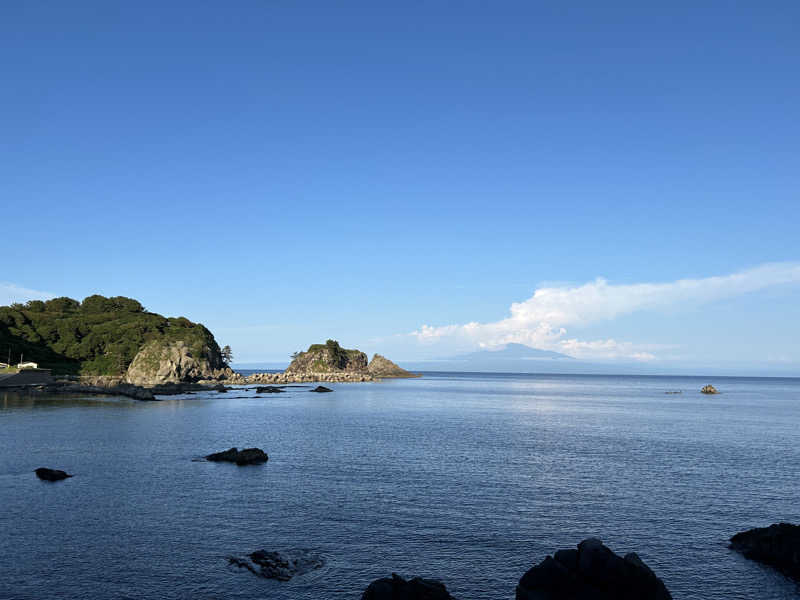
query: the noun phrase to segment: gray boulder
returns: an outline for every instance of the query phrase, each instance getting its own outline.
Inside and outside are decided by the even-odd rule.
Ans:
[[[410,580],[406,580],[393,572],[391,577],[379,579],[372,582],[362,595],[362,600],[455,600],[449,593],[444,584],[438,581],[416,577]]]
[[[800,580],[800,526],[788,523],[780,523],[762,528],[754,528],[734,535],[730,540],[730,548],[742,553],[747,558],[775,567],[794,579]]]
[[[73,476],[61,470],[47,468],[35,468],[35,473],[39,479],[46,481],[60,481]]]
[[[526,572],[520,580],[516,590],[516,600],[671,600],[671,596],[664,584],[634,552],[620,557],[595,538],[590,538],[581,542],[576,549],[560,550]]]
[[[258,448],[250,448],[239,451],[235,446],[225,451],[210,454],[205,457],[207,461],[218,462],[229,462],[237,464],[239,466],[262,464],[268,462],[268,455],[262,450]]]

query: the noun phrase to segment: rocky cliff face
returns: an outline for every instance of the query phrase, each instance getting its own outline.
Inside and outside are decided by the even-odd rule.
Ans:
[[[367,372],[368,362],[367,355],[359,350],[341,348],[335,340],[329,340],[324,344],[312,344],[307,351],[298,354],[286,370],[286,373],[322,373],[345,372]]]
[[[125,381],[137,385],[151,385],[225,378],[234,374],[224,363],[217,348],[206,345],[191,344],[180,340],[153,340],[144,346],[137,354],[127,370]]]
[[[416,377],[417,375],[411,373],[401,368],[391,361],[379,354],[375,354],[367,367],[368,372],[375,377],[382,378],[389,378],[396,377],[400,378],[405,377]]]

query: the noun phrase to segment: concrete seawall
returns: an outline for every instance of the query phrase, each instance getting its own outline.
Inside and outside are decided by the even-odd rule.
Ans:
[[[12,387],[34,385],[46,385],[54,382],[50,370],[42,369],[25,369],[15,374],[6,374],[0,375],[0,387]]]

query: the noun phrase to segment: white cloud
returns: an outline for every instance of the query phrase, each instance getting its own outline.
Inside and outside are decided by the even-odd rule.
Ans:
[[[800,282],[800,263],[771,263],[728,275],[696,279],[685,279],[664,283],[646,283],[615,285],[601,278],[579,286],[560,285],[538,288],[529,300],[512,304],[507,318],[495,322],[437,326],[424,325],[412,334],[422,343],[433,343],[449,340],[490,348],[513,342],[563,352],[579,358],[653,360],[658,346],[637,345],[612,339],[588,341],[566,338],[568,326],[581,326],[644,310],[658,310],[680,305],[706,303],[751,292],[774,285]]]
[[[21,287],[15,284],[6,282],[0,282],[0,306],[5,306],[16,302],[23,303],[29,300],[47,300],[56,296],[50,293]]]

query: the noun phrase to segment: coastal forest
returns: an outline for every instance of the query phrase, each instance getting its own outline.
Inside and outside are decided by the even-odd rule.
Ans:
[[[0,361],[14,364],[22,360],[38,362],[40,367],[53,369],[56,374],[93,375],[123,375],[143,345],[153,340],[173,341],[182,340],[199,356],[209,352],[220,354],[220,349],[211,332],[201,324],[195,323],[183,317],[169,318],[147,311],[138,300],[120,296],[108,298],[100,295],[92,295],[80,302],[71,298],[61,297],[45,301],[33,300],[26,303],[0,307]]]

